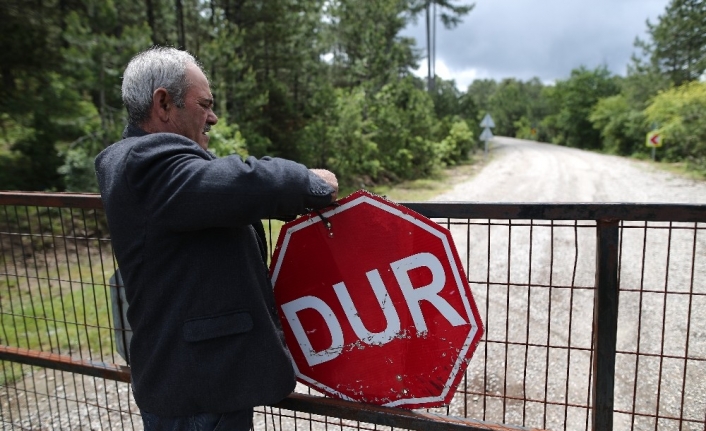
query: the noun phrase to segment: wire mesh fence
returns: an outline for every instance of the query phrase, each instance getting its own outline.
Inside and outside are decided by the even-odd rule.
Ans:
[[[616,376],[616,421],[634,429],[704,429],[706,422],[706,288],[706,243],[703,223],[624,223],[622,228],[620,321],[616,360],[618,372]]]
[[[617,430],[667,429],[706,430],[706,207],[670,205],[424,204],[407,205],[451,230],[485,327],[485,334],[452,401],[447,407],[413,412],[373,407],[323,398],[303,386],[281,404],[256,409],[254,428],[258,430],[301,430],[482,429],[515,429],[534,428],[558,430],[598,429],[605,422]],[[110,281],[117,267],[99,197],[91,195],[0,193],[0,367],[0,421],[5,429],[31,430],[70,429],[142,429],[140,414],[132,398],[127,365],[117,351]],[[600,306],[599,281],[606,268],[616,274],[615,314]],[[614,254],[609,254],[601,236],[606,219],[616,235]],[[611,331],[603,328],[613,318],[617,319],[610,351]],[[276,240],[278,225],[270,225],[271,241]],[[608,373],[599,364],[607,357]]]

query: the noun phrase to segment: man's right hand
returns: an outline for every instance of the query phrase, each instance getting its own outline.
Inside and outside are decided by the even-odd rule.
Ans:
[[[338,182],[336,176],[331,172],[327,170],[321,169],[310,169],[310,171],[318,176],[334,189],[334,193],[332,195],[332,203],[337,199],[338,191]]]

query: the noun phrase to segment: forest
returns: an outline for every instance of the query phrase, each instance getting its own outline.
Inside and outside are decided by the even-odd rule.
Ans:
[[[633,157],[651,157],[644,138],[651,129],[660,131],[665,145],[655,153],[658,160],[678,163],[706,175],[706,0],[671,0],[656,22],[646,22],[647,39],[635,39],[635,52],[625,76],[612,74],[604,65],[578,65],[569,76],[552,83],[511,78],[476,80],[464,90],[437,76],[424,79],[413,74],[428,51],[401,32],[412,21],[428,22],[431,11],[448,31],[472,13],[473,3],[459,0],[0,0],[0,190],[97,191],[92,159],[104,148],[119,140],[127,119],[120,97],[121,73],[133,55],[153,45],[174,46],[195,54],[209,76],[219,122],[211,131],[210,149],[218,155],[280,156],[334,171],[343,185],[361,187],[426,177],[441,168],[465,162],[478,147],[479,121],[488,112],[495,118],[496,134]]]

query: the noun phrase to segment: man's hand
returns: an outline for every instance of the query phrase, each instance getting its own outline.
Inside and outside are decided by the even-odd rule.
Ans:
[[[321,169],[310,169],[311,172],[315,174],[321,178],[329,185],[335,190],[332,196],[332,203],[337,199],[338,189],[338,182],[336,176],[331,172],[327,170]]]

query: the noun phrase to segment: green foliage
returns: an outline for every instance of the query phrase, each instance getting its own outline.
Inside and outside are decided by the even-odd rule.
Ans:
[[[664,154],[665,159],[672,161],[686,160],[692,167],[706,173],[706,109],[706,83],[692,82],[660,93],[645,110],[645,114],[649,122],[657,124],[663,136]]]
[[[17,152],[6,153],[0,154],[0,189],[9,190],[31,190],[31,183],[29,182],[31,169],[28,159]]]
[[[26,188],[32,190],[63,189],[62,179],[57,170],[62,163],[56,144],[74,139],[83,134],[82,127],[89,123],[85,116],[92,106],[84,102],[79,93],[56,73],[48,73],[32,84],[42,86],[32,90],[36,104],[29,112],[22,114],[12,113],[15,126],[27,129],[22,137],[14,141],[10,147],[20,165],[17,172]]]
[[[444,80],[438,77],[435,79],[435,89],[432,94],[432,98],[434,105],[434,112],[439,119],[460,114],[461,104],[461,95],[453,80]]]
[[[622,155],[631,155],[639,153],[647,153],[647,149],[644,143],[644,138],[647,127],[643,112],[631,108],[625,95],[621,94],[601,99],[595,105],[589,117],[595,129],[599,130],[603,140],[603,149],[610,153]]]
[[[670,86],[669,80],[666,76],[661,74],[654,68],[648,65],[643,64],[639,58],[633,58],[633,63],[628,66],[628,75],[624,78],[618,78],[617,81],[621,88],[621,92],[625,97],[627,102],[633,109],[642,110],[648,105],[653,97],[659,92],[666,89]]]
[[[498,84],[495,80],[489,79],[476,79],[468,87],[466,93],[466,97],[470,98],[473,102],[483,113],[483,115],[490,110],[490,99],[497,90]]]
[[[497,126],[493,133],[623,154],[643,154],[646,107],[654,100],[664,101],[671,85],[698,79],[706,66],[705,2],[698,0],[672,0],[655,24],[647,23],[649,40],[635,42],[644,55],[634,58],[626,78],[612,77],[605,68],[576,68],[568,79],[547,86],[537,79],[476,80],[462,93],[453,82],[435,78],[426,82],[413,76],[421,55],[412,38],[400,36],[409,22],[439,11],[443,25],[452,29],[474,6],[459,0],[339,0],[165,1],[148,0],[70,1],[48,0],[31,4],[18,0],[0,1],[0,174],[0,189],[95,191],[91,160],[103,148],[119,139],[126,120],[120,97],[121,73],[131,56],[155,43],[185,47],[199,59],[210,78],[220,122],[211,132],[211,149],[218,154],[276,155],[336,171],[342,184],[365,184],[424,177],[443,164],[459,163],[474,148],[481,118],[491,112]],[[698,141],[666,150],[669,161],[686,156],[696,164]],[[686,117],[668,133],[697,133],[683,138],[691,142],[699,132]],[[663,124],[678,124],[674,117]]]
[[[60,153],[63,158],[63,164],[57,169],[58,173],[64,177],[65,190],[73,192],[98,192],[99,190],[95,172],[94,163],[95,155],[88,153],[86,148],[82,147],[69,148],[65,153]]]
[[[706,32],[703,25],[706,21],[706,3],[702,0],[671,0],[655,25],[647,21],[648,31],[651,37],[651,43],[641,43],[652,64],[661,72],[668,77],[673,84],[678,86],[686,82],[697,80],[701,77],[706,69]]]
[[[211,90],[216,101],[215,111],[219,117],[219,124],[215,127],[223,127],[223,124],[238,124],[238,130],[247,144],[244,150],[249,153],[259,156],[266,154],[271,143],[269,139],[261,135],[258,130],[264,126],[261,113],[268,100],[267,90],[258,86],[256,75],[243,50],[244,38],[243,31],[233,24],[227,21],[222,16],[214,21],[212,40],[207,41],[200,50],[200,61],[207,65],[211,83]]]
[[[553,90],[548,93],[548,97],[557,109],[556,113],[545,118],[543,125],[553,130],[553,141],[558,144],[572,147],[590,149],[600,149],[602,146],[599,133],[590,122],[589,116],[594,106],[600,98],[606,97],[617,94],[620,89],[605,67],[599,67],[592,71],[583,67],[573,70],[569,79],[557,82]]]
[[[31,190],[62,190],[67,187],[79,191],[82,184],[88,184],[86,190],[94,190],[82,177],[88,162],[101,148],[118,139],[123,121],[119,87],[121,69],[129,58],[149,41],[145,27],[140,24],[133,26],[124,18],[118,19],[117,9],[128,11],[129,1],[88,2],[84,5],[59,2],[41,2],[35,7],[21,6],[14,1],[2,2],[0,15],[9,21],[7,27],[0,25],[0,40],[8,43],[7,50],[17,55],[3,64],[0,71],[4,85],[0,105],[3,130],[23,128],[22,136],[10,132],[5,135],[10,152],[2,155],[0,165],[14,161],[10,176],[0,175],[0,188],[19,188]],[[80,178],[67,178],[77,174]],[[81,145],[80,149],[70,145]]]
[[[469,152],[476,146],[476,141],[466,121],[458,119],[452,123],[448,136],[441,141],[438,147],[438,151],[440,159],[445,165],[454,165],[464,160],[468,159]]]
[[[543,97],[544,85],[536,78],[523,82],[513,78],[507,78],[498,83],[492,80],[476,80],[469,86],[466,94],[461,97],[462,102],[465,98],[473,103],[477,108],[477,115],[473,119],[472,124],[479,122],[486,113],[490,113],[495,121],[494,133],[503,136],[526,136],[528,140],[531,129],[537,130],[542,119],[550,113],[547,97]],[[520,130],[521,126],[526,129]],[[534,139],[538,138],[535,133]],[[528,125],[523,126],[526,121]]]
[[[339,173],[344,180],[362,177],[363,180],[370,178],[377,178],[381,168],[381,162],[377,159],[378,151],[378,145],[373,141],[374,133],[374,126],[364,117],[365,105],[365,93],[360,89],[349,92],[340,88],[336,93],[336,114],[338,118],[336,126],[330,130],[330,136],[333,144],[327,159],[327,165],[334,171]]]
[[[404,16],[406,5],[404,1],[394,0],[383,0],[362,2],[358,0],[340,0],[330,2],[329,14],[333,24],[327,28],[328,38],[328,52],[331,56],[331,78],[334,86],[348,88],[362,85],[371,96],[378,92],[385,85],[401,76],[411,75],[410,70],[417,67],[418,57],[413,48],[414,40],[400,36],[400,32],[405,28],[407,22]]]
[[[501,81],[494,92],[489,98],[488,102],[496,127],[494,131],[496,134],[504,136],[514,136],[516,133],[514,122],[526,115],[529,104],[529,96],[525,90],[523,83],[513,78],[509,78]]]
[[[378,159],[378,148],[376,143],[372,140],[374,136],[374,126],[370,120],[365,118],[366,100],[365,92],[360,88],[350,90],[329,88],[322,91],[319,95],[319,99],[328,98],[324,103],[330,107],[325,114],[319,116],[307,125],[304,131],[306,138],[312,142],[311,150],[306,159],[310,165],[317,167],[326,167],[336,172],[340,179],[342,185],[349,185],[370,184],[378,177],[381,167],[381,163]]]
[[[706,106],[702,97],[702,88],[698,86],[669,87],[698,79],[703,73],[706,66],[706,35],[703,31],[703,23],[706,19],[706,3],[699,0],[672,0],[655,24],[647,23],[650,40],[644,41],[637,39],[635,45],[642,50],[642,57],[634,56],[626,77],[617,80],[621,90],[619,95],[600,99],[589,114],[589,119],[601,134],[604,150],[617,154],[643,156],[651,151],[645,145],[645,133],[652,128],[659,126],[667,143],[664,148],[657,151],[657,156],[670,161],[687,160],[691,166],[703,170],[703,117],[699,118],[699,106]]]
[[[473,8],[455,1],[410,2],[406,0],[362,2],[355,0],[254,0],[249,2],[182,0],[172,2],[125,0],[67,2],[48,0],[29,8],[19,0],[0,2],[0,60],[0,113],[0,188],[96,191],[92,158],[105,147],[119,140],[126,121],[120,95],[121,73],[132,56],[153,44],[174,45],[187,49],[199,59],[210,79],[220,123],[211,130],[210,148],[217,154],[276,155],[336,171],[343,185],[422,177],[442,163],[453,163],[464,158],[476,132],[477,106],[471,98],[463,98],[452,81],[439,80],[432,100],[425,92],[422,81],[412,76],[420,57],[412,38],[400,36],[409,21],[435,3],[444,24],[451,28]]]
[[[409,77],[386,85],[375,97],[370,108],[370,115],[376,127],[375,141],[379,149],[381,165],[388,177],[394,180],[416,178],[430,174],[439,161],[438,144],[432,140],[435,123],[433,102],[427,93],[415,86],[413,78]]]
[[[248,156],[246,142],[236,124],[227,124],[225,120],[220,120],[217,124],[213,126],[209,134],[209,150],[219,157],[229,156],[227,155],[237,154],[244,158]]]
[[[516,128],[516,132],[515,137],[520,139],[533,140],[537,141],[537,130],[532,125],[530,121],[526,116],[522,116],[519,120],[514,122],[514,127]]]

